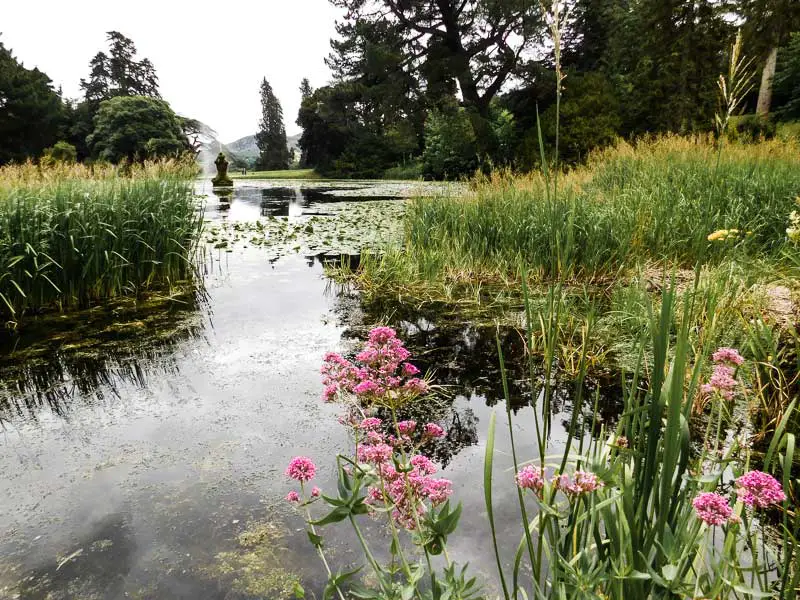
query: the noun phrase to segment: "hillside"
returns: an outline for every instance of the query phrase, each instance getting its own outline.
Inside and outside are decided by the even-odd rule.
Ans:
[[[253,161],[259,156],[259,151],[256,144],[255,135],[248,135],[225,145],[228,149],[242,159],[248,161]],[[299,159],[300,151],[298,144],[301,134],[297,134],[292,136],[287,136],[287,145],[290,151],[294,151],[296,159]]]

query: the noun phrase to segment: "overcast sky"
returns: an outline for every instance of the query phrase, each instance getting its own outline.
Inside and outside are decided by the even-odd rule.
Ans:
[[[20,1],[0,0],[0,39],[26,67],[42,69],[71,99],[80,96],[79,79],[87,77],[89,59],[100,50],[107,50],[105,32],[116,29],[134,41],[140,58],[150,58],[159,76],[161,94],[179,114],[199,119],[215,129],[223,142],[230,142],[256,131],[260,113],[259,86],[262,76],[267,78],[282,104],[288,135],[301,131],[295,124],[300,101],[299,82],[307,76],[315,88],[328,83],[329,71],[323,61],[329,50],[329,40],[334,34],[334,21],[342,14],[325,0],[138,0],[132,3],[113,0],[36,0]]]

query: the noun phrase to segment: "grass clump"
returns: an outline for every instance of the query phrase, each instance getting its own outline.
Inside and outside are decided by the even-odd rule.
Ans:
[[[540,172],[518,177],[500,173],[475,181],[467,196],[415,200],[408,209],[406,219],[407,245],[403,252],[387,255],[370,279],[385,280],[397,272],[406,280],[451,277],[488,280],[519,275],[520,265],[539,278],[610,280],[646,261],[691,267],[699,263],[716,263],[734,256],[778,256],[786,243],[786,224],[800,190],[800,147],[793,141],[774,141],[748,145],[729,145],[720,158],[711,139],[670,136],[631,144],[621,142],[615,147],[595,154],[586,165],[562,175],[559,192],[555,195]]]
[[[0,317],[16,322],[24,314],[54,307],[62,310],[87,306],[120,296],[135,295],[151,289],[168,287],[191,277],[193,267],[192,258],[203,222],[193,192],[194,166],[169,161],[122,168],[106,166],[60,165],[44,168],[29,164],[0,168]]]

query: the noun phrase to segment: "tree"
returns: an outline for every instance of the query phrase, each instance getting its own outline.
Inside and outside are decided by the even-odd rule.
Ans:
[[[259,123],[259,129],[256,135],[256,143],[260,151],[260,155],[257,164],[257,168],[265,170],[283,170],[289,168],[289,154],[281,105],[270,85],[264,77],[261,84],[261,95],[262,117]]]
[[[351,27],[350,37],[369,39],[371,30],[377,28],[390,29],[397,40],[395,50],[403,55],[402,68],[416,77],[425,72],[436,89],[447,89],[447,81],[457,82],[480,152],[489,155],[496,144],[490,122],[490,103],[511,76],[520,61],[541,37],[543,20],[538,3],[527,0],[332,0],[333,4],[347,10],[347,21],[339,27]],[[338,54],[346,60],[340,49]]]
[[[312,88],[308,79],[306,78],[302,78],[300,86],[301,100],[305,100],[311,96],[313,92],[313,88]]]
[[[761,115],[769,114],[772,102],[773,82],[775,76],[779,47],[788,41],[790,33],[800,28],[800,3],[796,0],[738,0],[738,12],[745,20],[745,47],[758,59],[761,66],[761,75],[756,112]]]
[[[94,110],[104,100],[119,96],[143,96],[159,98],[158,81],[154,66],[148,59],[136,60],[136,49],[133,41],[116,31],[109,31],[106,36],[110,47],[108,55],[101,51],[96,54],[90,62],[90,74],[88,80],[81,79],[81,87],[84,91],[84,98]]]
[[[58,140],[64,117],[64,107],[61,97],[53,88],[49,77],[37,69],[26,69],[0,41],[0,165],[12,161],[23,161],[29,158],[38,157],[45,148],[52,145]]]
[[[776,72],[774,83],[774,96],[777,116],[785,120],[800,120],[800,32],[792,34],[786,46],[781,49],[781,57]]]
[[[141,96],[119,96],[102,102],[97,113],[94,130],[87,140],[96,157],[116,163],[124,160],[129,162],[140,161],[145,159],[171,156],[175,157],[191,149],[181,126],[181,121],[164,100]]]

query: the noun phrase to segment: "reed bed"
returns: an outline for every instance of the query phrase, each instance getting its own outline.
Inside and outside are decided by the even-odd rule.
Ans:
[[[721,154],[710,138],[669,136],[631,144],[623,143],[593,155],[586,165],[562,175],[557,193],[541,173],[519,176],[499,172],[473,182],[471,193],[464,196],[415,200],[406,214],[407,242],[402,252],[388,254],[369,277],[376,280],[393,279],[393,272],[407,280],[458,277],[500,278],[518,275],[521,267],[542,278],[610,280],[644,262],[664,262],[690,268],[699,263],[716,263],[734,256],[779,256],[787,243],[786,226],[800,191],[800,147],[793,141],[773,141],[750,145],[728,145]]]
[[[110,166],[58,165],[46,168],[31,164],[0,168],[0,316],[13,322],[28,313],[54,308],[63,310],[84,307],[124,295],[136,295],[149,290],[165,288],[191,278],[193,267],[192,258],[203,221],[193,194],[193,167],[183,162],[164,161],[120,168]]]

